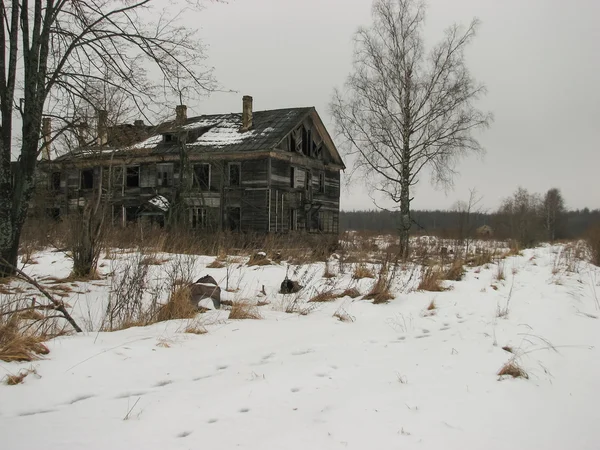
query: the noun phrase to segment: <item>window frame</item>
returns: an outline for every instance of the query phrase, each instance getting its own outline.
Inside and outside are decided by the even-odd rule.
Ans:
[[[141,174],[140,165],[131,165],[125,167],[124,175],[125,181],[124,179],[124,184],[126,188],[139,188],[140,186],[141,178]],[[130,170],[134,170],[137,169],[137,184],[133,185],[130,185],[130,179],[134,179],[133,178],[129,173]]]
[[[228,174],[227,179],[229,188],[230,187],[241,187],[242,183],[242,178],[241,163],[239,162],[229,162],[228,165]],[[233,167],[237,167],[238,173],[237,180],[236,184],[232,183],[231,171]]]
[[[192,186],[202,190],[210,191],[211,187],[212,177],[212,168],[210,163],[195,163],[193,166],[193,179]],[[197,170],[198,167],[203,167],[208,165],[208,173],[207,184],[203,185],[200,181]]]

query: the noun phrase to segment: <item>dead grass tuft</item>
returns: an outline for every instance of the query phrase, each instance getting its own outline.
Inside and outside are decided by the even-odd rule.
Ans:
[[[326,291],[324,292],[318,293],[318,294],[314,296],[307,302],[311,303],[320,303],[331,302],[340,297],[331,291]]]
[[[6,385],[10,385],[11,386],[21,384],[28,375],[32,373],[37,373],[35,369],[31,368],[32,369],[22,370],[17,374],[13,375],[14,374],[8,375],[6,376],[4,380]]]
[[[202,335],[207,333],[208,331],[204,327],[197,324],[190,324],[185,328],[184,332],[186,333],[198,335]]]
[[[157,314],[156,320],[159,322],[163,321],[179,319],[187,319],[195,317],[198,313],[197,309],[191,302],[191,293],[190,288],[186,286],[177,288],[173,291],[167,303],[161,306]]]
[[[251,256],[247,264],[249,266],[263,266],[272,265],[272,261],[266,257],[267,256],[263,253],[256,253]]]
[[[345,290],[340,294],[339,295],[340,299],[341,297],[345,297],[347,296],[354,299],[362,295],[358,289],[354,287]]]
[[[432,311],[436,309],[435,301],[433,298],[427,308],[428,311]]]
[[[586,240],[589,250],[591,258],[591,263],[597,266],[600,266],[600,224],[588,229]]]
[[[218,259],[215,259],[214,261],[207,265],[207,268],[212,268],[216,269],[223,268],[225,267],[224,263]]]
[[[373,271],[369,268],[364,263],[360,263],[355,265],[354,270],[352,277],[354,279],[373,278],[375,277]]]
[[[422,274],[422,278],[419,284],[417,289],[419,290],[435,292],[439,292],[447,290],[447,288],[443,287],[442,282],[444,275],[438,266],[428,266],[423,269]]]
[[[161,265],[169,261],[168,259],[160,259],[154,255],[150,255],[145,257],[141,260],[140,264],[148,266],[151,265]]]
[[[349,314],[344,308],[340,307],[332,316],[336,318],[342,322],[353,322],[355,321],[355,317]]]
[[[31,331],[31,328],[27,330],[23,330],[19,325],[17,317],[13,317],[7,322],[0,324],[0,360],[7,362],[18,362],[31,361],[39,358],[39,355],[45,355],[49,353],[49,348],[42,343],[52,336],[38,335]]]
[[[257,320],[262,318],[258,309],[256,305],[253,304],[248,301],[238,301],[233,303],[231,307],[230,313],[228,318],[235,320],[244,320],[246,319]]]
[[[463,266],[465,262],[461,259],[455,259],[454,261],[444,275],[444,279],[454,281],[460,281],[464,275],[465,271]]]
[[[514,359],[511,359],[501,368],[497,374],[500,378],[509,376],[515,378],[523,378],[528,379],[529,377],[523,368],[520,367]]]
[[[507,352],[512,353],[514,353],[514,351],[512,347],[508,346],[503,346],[502,349]]]

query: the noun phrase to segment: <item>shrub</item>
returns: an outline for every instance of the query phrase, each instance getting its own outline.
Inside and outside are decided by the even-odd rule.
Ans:
[[[446,280],[456,281],[460,281],[465,273],[463,265],[464,261],[458,258],[454,260],[454,261],[445,273],[443,278]]]
[[[586,241],[588,245],[591,257],[591,263],[597,266],[600,266],[600,225],[596,225],[588,230],[586,238]]]
[[[514,359],[511,359],[501,368],[497,374],[498,376],[503,377],[523,378],[528,379],[529,377],[523,368],[520,367]]]
[[[374,278],[374,274],[372,270],[367,267],[364,263],[360,263],[355,266],[354,271],[352,278],[358,280],[358,279],[367,278]]]
[[[197,308],[191,303],[191,291],[189,287],[185,286],[186,287],[180,287],[174,290],[171,295],[168,302],[160,307],[157,314],[156,319],[158,322],[170,320],[183,319],[187,319],[195,317],[198,313]]]
[[[339,297],[331,291],[327,291],[319,293],[311,298],[308,302],[313,303],[321,303],[334,301],[334,300]]]
[[[339,297],[345,297],[347,296],[352,298],[356,298],[360,296],[361,296],[361,294],[358,290],[357,288],[353,287],[354,288],[349,288],[345,290],[340,294],[339,293]]]

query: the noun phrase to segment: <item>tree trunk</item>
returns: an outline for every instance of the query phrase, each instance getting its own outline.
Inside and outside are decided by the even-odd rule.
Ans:
[[[411,226],[410,207],[410,183],[409,150],[405,145],[404,156],[402,164],[401,183],[400,206],[401,220],[400,231],[400,253],[403,260],[407,260],[409,256],[409,234]]]

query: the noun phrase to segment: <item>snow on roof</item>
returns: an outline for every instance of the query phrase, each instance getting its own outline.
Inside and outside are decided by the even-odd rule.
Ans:
[[[160,209],[165,212],[169,209],[170,205],[168,200],[165,197],[158,195],[148,201],[150,204]]]
[[[200,136],[192,145],[206,146],[215,148],[219,148],[234,144],[238,144],[255,135],[255,131],[251,130],[246,132],[240,132],[241,123],[237,120],[228,119],[224,119],[215,126]]]

